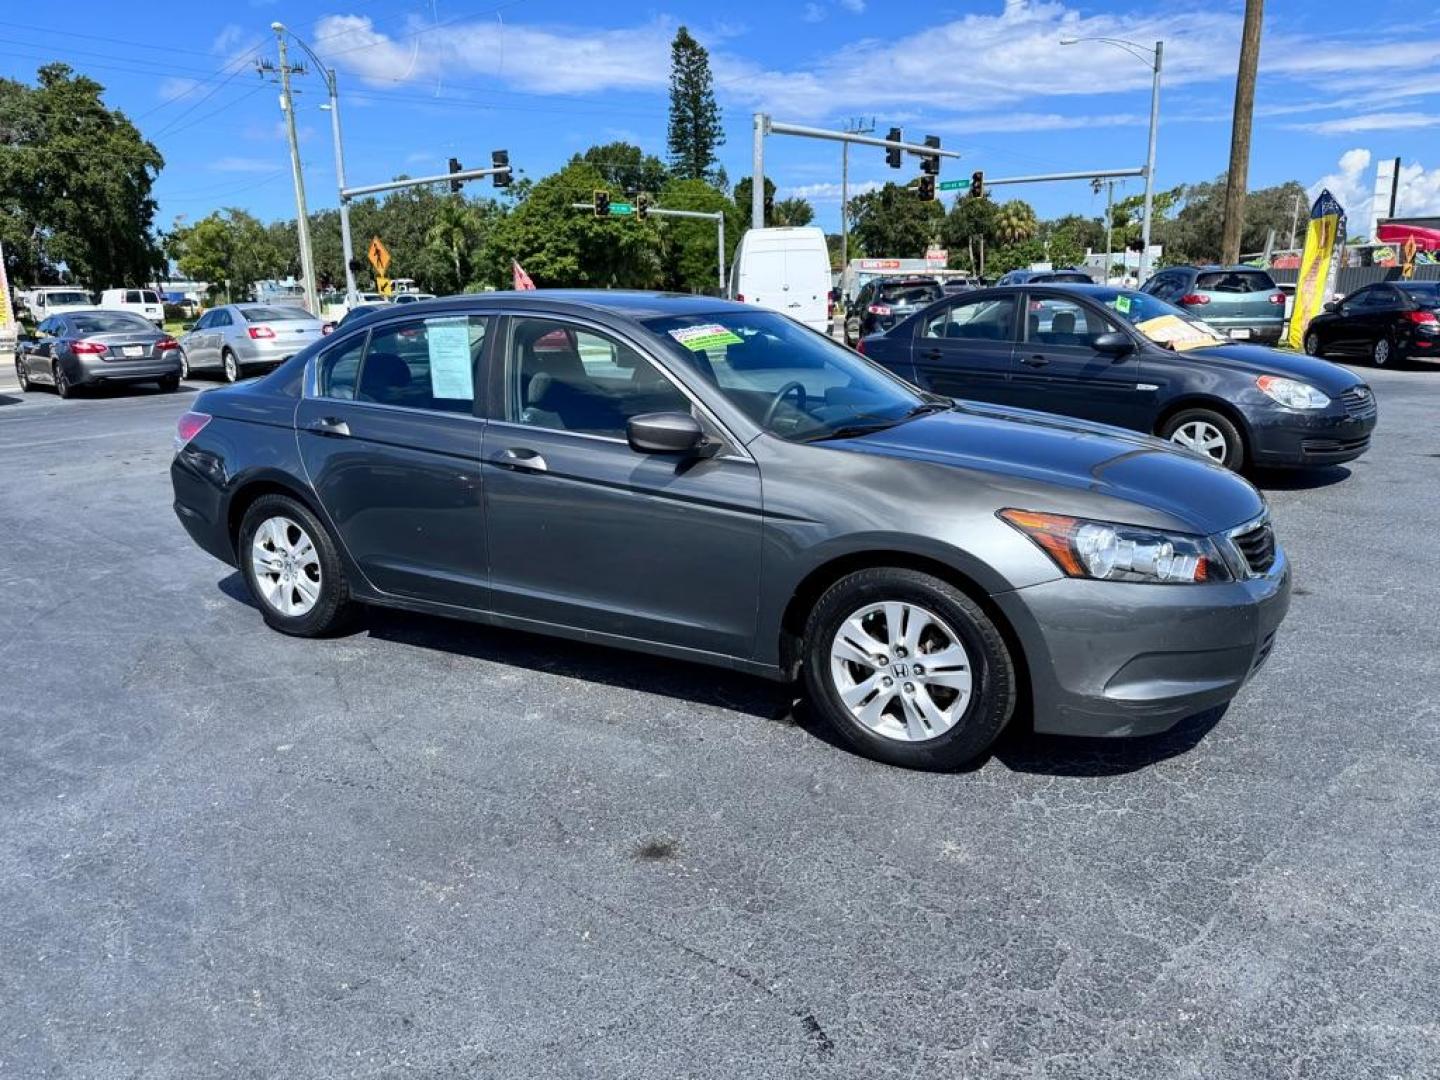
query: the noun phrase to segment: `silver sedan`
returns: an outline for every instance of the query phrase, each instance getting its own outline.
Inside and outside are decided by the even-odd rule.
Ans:
[[[217,371],[229,382],[235,382],[249,369],[274,367],[325,334],[324,323],[300,308],[275,304],[241,303],[221,306],[207,311],[180,339],[183,377],[205,371]]]

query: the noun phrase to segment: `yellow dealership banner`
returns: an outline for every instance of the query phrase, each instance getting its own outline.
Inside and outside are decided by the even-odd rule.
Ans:
[[[1323,190],[1312,205],[1289,326],[1288,341],[1293,348],[1301,349],[1305,331],[1311,319],[1321,311],[1333,292],[1339,264],[1336,253],[1345,240],[1345,211],[1328,190]]]
[[[11,346],[15,345],[18,334],[14,310],[11,303],[11,295],[5,267],[3,246],[0,246],[0,345]]]

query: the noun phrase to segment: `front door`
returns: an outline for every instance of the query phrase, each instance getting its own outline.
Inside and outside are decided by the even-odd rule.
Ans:
[[[1014,353],[1014,332],[1019,292],[962,300],[941,308],[920,322],[913,348],[916,381],[922,387],[950,397],[1003,404],[1013,404],[1012,368]]]
[[[323,507],[353,560],[372,585],[385,593],[475,609],[488,608],[487,568],[480,460],[485,422],[475,414],[475,392],[490,320],[485,316],[446,315],[392,322],[345,336],[315,359],[317,395],[304,397],[296,415],[297,438],[304,464]]]
[[[1096,309],[1071,297],[1033,292],[1027,295],[1026,316],[1014,374],[1017,402],[1025,407],[1147,431],[1154,399],[1153,391],[1142,389],[1140,354],[1132,353],[1120,357],[1095,350],[1092,344],[1097,337],[1120,328]]]
[[[727,655],[753,654],[761,541],[761,490],[757,466],[734,445],[709,458],[633,452],[624,437],[627,418],[647,412],[686,411],[710,422],[663,370],[628,342],[600,328],[562,318],[517,316],[507,318],[504,382],[484,446],[486,513],[495,610],[529,620]]]

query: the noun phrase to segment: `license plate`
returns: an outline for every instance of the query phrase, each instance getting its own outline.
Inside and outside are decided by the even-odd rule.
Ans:
[[[138,358],[143,356],[145,352],[144,346],[136,345],[123,346],[123,355],[128,358]]]
[[[1232,329],[1229,336],[1233,339],[1249,339],[1251,336],[1251,331],[1248,329]]]

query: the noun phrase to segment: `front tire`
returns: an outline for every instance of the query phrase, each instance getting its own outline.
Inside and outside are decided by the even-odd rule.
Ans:
[[[1393,345],[1387,337],[1380,337],[1372,344],[1370,359],[1375,368],[1384,367],[1390,364],[1395,357],[1395,350]]]
[[[245,579],[268,626],[293,636],[316,637],[335,631],[347,621],[353,606],[337,547],[324,525],[299,501],[283,494],[262,495],[246,511],[238,534],[237,555]]]
[[[32,391],[33,387],[29,375],[28,368],[24,363],[17,359],[15,364],[17,380],[20,390],[24,393],[28,393]]]
[[[1162,437],[1175,444],[1207,458],[1234,471],[1239,471],[1245,463],[1245,448],[1242,435],[1229,419],[1213,410],[1193,409],[1181,412],[1167,421],[1161,432]]]
[[[232,384],[238,381],[241,376],[241,369],[235,354],[227,348],[222,354],[223,373],[225,381]]]
[[[990,747],[1012,716],[1017,696],[1015,665],[997,628],[981,609],[960,590],[933,575],[909,569],[886,567],[859,571],[840,580],[823,594],[808,618],[803,642],[804,678],[809,700],[847,744],[863,755],[895,765],[923,770],[953,770],[975,760]]]
[[[1318,336],[1315,332],[1311,331],[1305,334],[1303,341],[1304,352],[1313,357],[1320,358],[1324,357],[1323,347],[1320,342]]]

